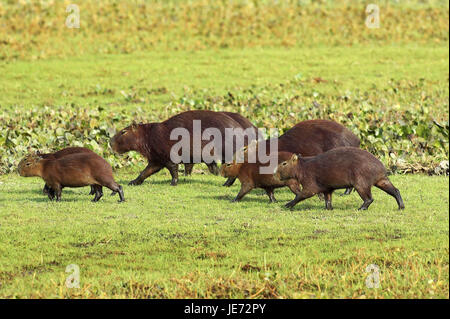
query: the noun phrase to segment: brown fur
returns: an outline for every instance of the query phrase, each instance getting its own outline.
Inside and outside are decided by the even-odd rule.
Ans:
[[[76,153],[64,156],[60,158],[43,158],[38,155],[29,155],[22,160],[19,166],[19,175],[26,177],[38,176],[44,179],[49,188],[48,196],[52,201],[55,196],[57,201],[61,200],[62,187],[81,187],[91,185],[95,190],[95,196],[93,201],[98,201],[102,196],[102,186],[109,188],[115,193],[118,192],[120,197],[120,201],[124,201],[123,191],[121,186],[114,181],[111,166],[103,158],[92,152],[86,152],[84,153]]]
[[[223,112],[203,111],[187,111],[174,116],[163,122],[158,123],[138,124],[134,124],[122,130],[111,139],[110,144],[114,151],[121,154],[133,150],[138,152],[148,159],[148,165],[135,180],[131,181],[129,185],[139,185],[149,176],[159,171],[163,168],[167,168],[171,172],[172,180],[171,185],[176,185],[178,181],[178,165],[174,163],[170,160],[170,151],[172,147],[179,140],[170,140],[170,134],[172,130],[179,127],[187,129],[191,135],[191,147],[192,143],[193,120],[201,120],[202,132],[207,128],[212,127],[219,129],[222,134],[222,145],[225,146],[225,128],[244,128],[238,122]],[[193,164],[192,146],[191,149],[191,161],[184,164]],[[202,141],[201,149],[202,148],[210,142],[208,141]],[[225,161],[225,154],[222,154],[222,161]],[[215,163],[206,163],[210,165],[215,165]],[[188,166],[187,171],[193,167]],[[245,139],[245,145],[249,141]],[[235,117],[240,116],[235,113]]]
[[[364,202],[360,209],[367,209],[373,201],[371,193],[371,187],[376,186],[395,198],[397,202],[399,209],[403,209],[404,205],[399,190],[393,186],[387,176],[385,167],[378,159],[368,152],[354,147],[340,147],[318,155],[310,159],[306,160],[296,155],[292,155],[290,159],[278,165],[275,173],[276,177],[282,180],[295,178],[303,187],[301,194],[297,194],[295,199],[285,206],[292,207],[301,201],[319,193],[324,193],[326,205],[326,209],[332,209],[331,198],[332,194],[335,189],[354,187]]]
[[[276,200],[273,193],[275,188],[278,188],[288,186],[293,193],[297,195],[301,192],[298,182],[294,179],[290,179],[282,181],[275,178],[273,174],[260,174],[260,167],[268,165],[269,164],[255,163],[246,163],[248,162],[240,163],[234,162],[222,165],[220,172],[222,176],[230,178],[238,178],[241,183],[241,187],[240,191],[233,202],[239,201],[250,191],[255,188],[260,188],[264,189],[269,197],[270,202],[275,202]],[[278,162],[280,163],[290,158],[292,153],[280,152],[278,155]]]
[[[289,152],[299,154],[304,157],[314,156],[335,148],[349,146],[356,147],[360,147],[360,141],[358,137],[342,125],[336,122],[328,120],[307,120],[297,124],[278,138],[278,152]],[[269,153],[270,147],[270,139],[265,141],[266,145],[266,152]],[[349,188],[343,194],[350,194],[353,189]],[[265,142],[260,142],[257,144],[264,143]]]
[[[46,159],[57,159],[63,157],[67,155],[79,153],[93,153],[90,149],[82,147],[68,147],[53,153],[44,153],[36,152],[36,155]],[[43,189],[43,193],[47,195],[48,195],[49,189],[48,185],[45,185]],[[91,190],[89,194],[90,195],[94,195],[95,193],[95,188],[91,186]],[[19,165],[20,167],[20,162]]]

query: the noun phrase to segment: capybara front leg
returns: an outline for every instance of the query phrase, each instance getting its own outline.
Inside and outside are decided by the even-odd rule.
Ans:
[[[266,188],[265,190],[267,195],[268,195],[270,203],[272,203],[276,202],[276,200],[274,196],[274,189],[272,188]]]
[[[332,203],[332,192],[325,192],[324,195],[325,202],[325,206],[327,210],[333,210]]]
[[[59,202],[61,201],[62,189],[61,185],[55,185],[53,186],[52,184],[52,189],[54,190],[56,198],[56,201]]]
[[[314,196],[314,193],[302,191],[301,193],[296,195],[296,196],[293,201],[288,202],[285,206],[287,208],[293,208],[297,203],[313,196]]]
[[[95,195],[96,194],[96,190],[94,186],[95,185],[90,185],[90,191],[88,195]]]
[[[235,177],[229,177],[223,185],[224,186],[229,187],[233,185],[236,179]]]
[[[373,200],[370,187],[363,188],[355,187],[356,190],[360,196],[363,201],[364,201],[362,205],[358,210],[367,210],[373,201]]]
[[[193,170],[194,164],[190,163],[185,163],[184,166],[184,176],[188,176],[191,175]]]
[[[231,201],[233,202],[237,202],[241,200],[245,195],[253,189],[253,185],[247,184],[241,184],[241,188],[239,192],[236,197]]]
[[[129,185],[138,185],[142,184],[145,179],[155,173],[161,170],[162,168],[162,166],[158,164],[153,163],[149,163],[147,166],[140,174],[136,179],[129,182]]]
[[[169,164],[168,162],[167,167],[170,173],[172,178],[170,186],[176,186],[178,182],[178,164],[170,163]]]
[[[398,206],[398,209],[404,209],[405,207],[399,190],[392,184],[388,178],[384,178],[376,183],[375,186],[379,188],[395,198],[397,202]]]

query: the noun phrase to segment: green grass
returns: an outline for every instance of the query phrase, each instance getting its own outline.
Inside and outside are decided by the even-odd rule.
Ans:
[[[229,90],[283,83],[296,78],[309,79],[320,77],[328,82],[318,85],[312,82],[301,88],[300,92],[315,92],[325,95],[345,95],[349,91],[359,90],[363,91],[374,87],[385,88],[391,79],[416,82],[424,78],[429,84],[425,92],[433,97],[442,95],[442,103],[448,98],[448,75],[449,55],[448,46],[420,46],[412,45],[402,46],[388,45],[384,46],[338,47],[331,50],[327,47],[292,49],[275,48],[238,50],[234,49],[187,52],[152,52],[127,55],[86,56],[67,59],[51,59],[39,61],[21,61],[14,63],[0,63],[0,70],[3,79],[0,83],[0,108],[41,106],[76,105],[87,107],[102,106],[108,109],[132,111],[139,107],[145,110],[159,110],[171,102],[176,104],[176,98],[196,90],[207,90],[209,95],[225,95]],[[448,108],[448,103],[435,105],[433,112],[440,114]],[[418,100],[420,92],[412,91],[407,100]],[[126,95],[134,91],[138,92],[136,99],[127,99]],[[402,109],[408,107],[401,102]],[[275,88],[272,94],[278,94]]]
[[[275,192],[279,203],[271,204],[261,190],[255,190],[240,203],[229,203],[239,188],[239,182],[229,189],[221,186],[223,178],[202,174],[181,178],[178,187],[169,187],[169,173],[161,172],[137,187],[124,186],[136,173],[118,173],[117,180],[123,185],[127,202],[120,204],[107,194],[97,203],[91,203],[88,188],[64,189],[61,203],[50,202],[41,192],[43,184],[39,178],[22,178],[14,174],[0,176],[1,209],[0,214],[0,297],[14,298],[107,297],[221,298],[230,297],[275,298],[448,298],[449,264],[449,182],[448,177],[406,176],[391,176],[392,181],[401,191],[406,207],[404,211],[398,211],[395,200],[378,189],[373,190],[374,202],[367,212],[356,211],[362,202],[356,193],[346,197],[334,196],[334,211],[326,211],[317,197],[298,204],[292,211],[283,208],[283,204],[294,197],[286,188]],[[80,266],[81,286],[78,290],[65,288],[66,268],[70,263]],[[381,270],[381,287],[377,289],[366,288],[366,266],[376,264]]]

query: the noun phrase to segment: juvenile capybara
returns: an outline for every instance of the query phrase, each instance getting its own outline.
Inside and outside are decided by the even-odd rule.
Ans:
[[[120,202],[124,201],[124,196],[122,187],[114,181],[111,165],[98,155],[92,152],[88,153],[78,153],[67,155],[58,159],[48,159],[43,158],[38,155],[29,155],[21,161],[18,169],[21,176],[28,177],[39,176],[45,181],[49,188],[48,197],[52,201],[56,195],[56,201],[61,201],[61,195],[63,187],[77,187],[92,186],[95,191],[94,203],[103,196],[102,185],[112,190],[114,194],[119,192]]]
[[[43,158],[48,159],[57,159],[63,157],[67,155],[78,153],[93,153],[90,149],[82,147],[68,147],[53,153],[44,153],[36,152],[36,155],[38,155]],[[48,185],[45,185],[43,189],[43,194],[48,194],[49,189]],[[91,191],[90,191],[89,195],[94,195],[95,191],[94,187],[91,187]]]
[[[340,147],[315,156],[306,160],[300,156],[293,154],[290,159],[279,164],[275,172],[275,178],[282,180],[296,179],[303,187],[301,193],[296,195],[295,199],[285,205],[290,208],[299,202],[312,196],[319,193],[324,193],[325,199],[326,209],[332,209],[331,197],[334,190],[343,188],[354,187],[364,202],[359,209],[366,210],[373,201],[371,190],[372,186],[376,186],[395,198],[399,209],[404,209],[403,201],[398,189],[394,187],[388,178],[386,170],[384,166],[377,158],[367,151],[358,148],[350,147]]]
[[[235,161],[231,163],[226,163],[221,166],[220,172],[222,176],[229,178],[238,178],[241,183],[241,189],[233,202],[239,201],[254,188],[260,188],[264,189],[269,197],[270,202],[275,202],[276,200],[274,196],[274,189],[286,186],[288,186],[293,193],[297,195],[302,192],[296,179],[290,179],[281,181],[278,179],[274,178],[273,174],[260,174],[260,167],[268,164],[254,163],[247,163],[249,162],[239,163]],[[277,157],[279,163],[289,159],[292,153],[281,152],[273,155]]]
[[[342,125],[336,122],[328,120],[307,120],[297,124],[278,138],[278,147],[277,152],[289,152],[299,154],[304,157],[315,156],[319,154],[335,148],[348,146],[357,147],[361,146],[359,138],[348,129]],[[270,139],[265,141],[266,145],[266,153],[269,154],[270,148]],[[344,194],[350,194],[352,189],[348,188]],[[258,145],[265,142],[259,141]]]
[[[231,149],[229,156],[232,157],[237,148],[235,139],[226,139],[226,129],[243,129],[241,125],[229,116],[221,112],[216,112],[204,110],[197,110],[184,112],[176,115],[163,122],[143,124],[133,124],[120,131],[111,139],[110,144],[113,150],[120,154],[130,151],[136,151],[147,158],[148,162],[147,166],[140,174],[137,178],[129,183],[131,185],[140,185],[148,177],[164,168],[168,169],[172,178],[171,185],[176,185],[178,181],[178,163],[174,163],[171,159],[171,150],[173,146],[182,140],[178,135],[173,140],[169,139],[174,129],[183,129],[187,131],[189,135],[189,150],[188,159],[181,160],[181,163],[188,164],[193,164],[195,159],[205,162],[202,155],[203,149],[211,142],[219,148],[220,153],[217,160],[226,161],[226,155],[225,149]],[[203,136],[206,129],[217,129],[221,135],[220,141],[215,140],[213,136],[204,140],[200,137],[194,137],[194,121],[200,121],[201,127],[200,135]],[[244,141],[245,146],[251,138],[242,133],[236,132]],[[198,142],[199,148],[194,149],[194,138]],[[208,165],[216,165],[215,160],[206,163]]]

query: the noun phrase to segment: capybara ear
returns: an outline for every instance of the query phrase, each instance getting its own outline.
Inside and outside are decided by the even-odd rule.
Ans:
[[[297,154],[293,154],[291,158],[292,161],[295,162],[298,160],[298,155]]]
[[[138,125],[137,123],[133,121],[130,127],[131,127],[132,132],[133,131],[137,129]]]

